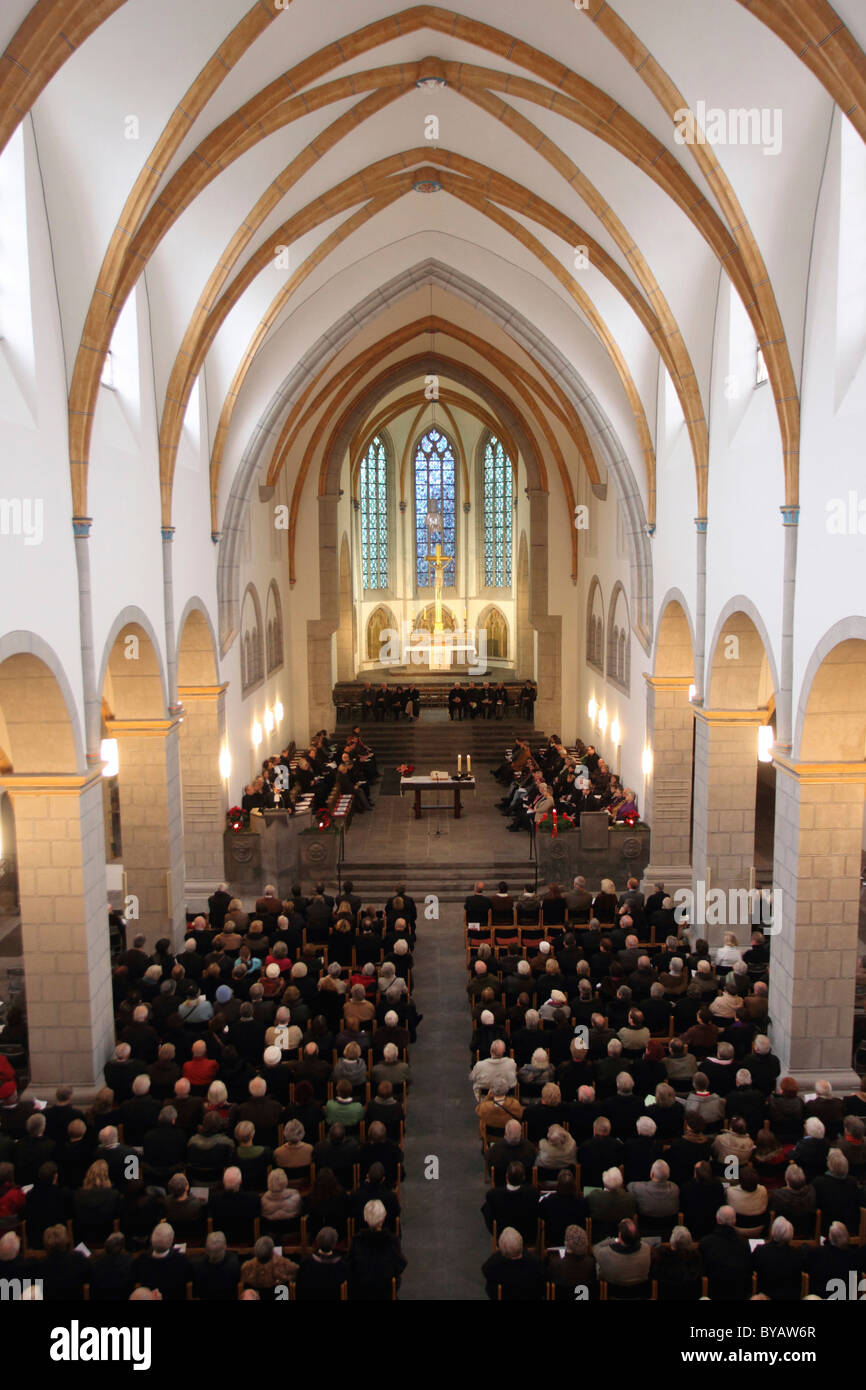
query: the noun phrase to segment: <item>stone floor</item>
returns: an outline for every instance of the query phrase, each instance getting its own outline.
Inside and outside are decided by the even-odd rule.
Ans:
[[[467,999],[462,907],[442,903],[438,920],[419,920],[415,967],[415,994],[423,1022],[411,1054],[413,1083],[410,1097],[405,1152],[406,1177],[402,1190],[404,1250],[409,1262],[399,1297],[408,1300],[484,1300],[485,1294],[480,1268],[490,1249],[490,1238],[480,1213],[485,1193],[484,1172],[469,1074],[471,1061],[468,1044],[471,1028]],[[493,806],[501,791],[487,764],[478,766],[477,791],[464,797],[465,811],[457,821],[449,811],[432,812],[415,821],[410,798],[378,797],[373,814],[356,819],[347,837],[346,854],[352,863],[403,860],[412,891],[437,894],[437,868],[467,863],[465,893],[471,892],[474,866],[494,859],[512,861],[513,873],[503,869],[503,876],[517,888],[528,869],[528,834],[510,834]],[[435,1159],[439,1177],[425,1176],[434,1169]]]

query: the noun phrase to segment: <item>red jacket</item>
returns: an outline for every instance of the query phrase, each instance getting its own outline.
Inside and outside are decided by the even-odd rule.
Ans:
[[[216,1077],[219,1070],[219,1063],[215,1060],[206,1057],[191,1059],[183,1065],[183,1076],[189,1080],[191,1086],[208,1086]]]
[[[0,1219],[12,1218],[14,1221],[24,1209],[26,1204],[26,1195],[20,1187],[13,1183],[8,1183],[0,1187]]]
[[[5,1055],[0,1054],[0,1101],[8,1099],[17,1089],[16,1073]]]

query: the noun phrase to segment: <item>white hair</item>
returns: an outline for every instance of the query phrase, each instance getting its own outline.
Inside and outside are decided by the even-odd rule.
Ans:
[[[794,1232],[794,1228],[791,1222],[782,1216],[778,1216],[773,1222],[770,1229],[770,1234],[772,1242],[786,1244],[793,1238]]]
[[[622,1173],[618,1167],[613,1167],[604,1171],[602,1178],[604,1189],[609,1191],[621,1188],[623,1184],[623,1177]]]
[[[819,1118],[813,1116],[806,1119],[804,1129],[806,1135],[813,1138],[823,1139],[825,1136],[825,1127],[823,1123]]]
[[[379,1200],[371,1200],[365,1204],[363,1212],[364,1219],[368,1227],[374,1230],[379,1229],[383,1224],[387,1214],[384,1204]]]

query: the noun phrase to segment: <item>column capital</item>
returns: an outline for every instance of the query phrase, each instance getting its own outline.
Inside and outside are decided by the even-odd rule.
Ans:
[[[644,672],[643,677],[646,683],[656,690],[668,690],[689,689],[694,683],[694,676],[677,677],[671,676],[654,676]]]
[[[171,526],[161,526],[160,530],[163,542],[169,542],[173,541],[175,531],[175,527]]]
[[[800,506],[781,506],[780,510],[782,517],[782,522],[783,526],[797,526],[799,522]]]
[[[182,701],[211,700],[219,698],[228,688],[228,682],[222,684],[193,686],[184,685],[178,687],[178,696]]]
[[[709,724],[731,727],[735,726],[752,725],[756,727],[767,724],[769,719],[769,713],[766,708],[741,710],[709,709],[702,707],[694,706],[695,717]]]
[[[797,762],[774,750],[772,761],[775,766],[802,784],[848,783],[849,784],[866,783],[866,761],[852,762]]]
[[[79,773],[31,774],[25,773],[0,775],[0,786],[13,796],[20,795],[42,796],[47,795],[78,795],[101,780],[101,769]]]
[[[697,532],[700,534],[706,534],[708,527],[708,517],[698,517],[694,519]]]
[[[73,516],[72,521],[74,538],[79,539],[85,539],[89,538],[93,522],[91,517]]]
[[[120,739],[126,737],[167,737],[171,732],[179,727],[180,720],[176,718],[161,718],[157,719],[132,719],[126,720],[110,719],[106,720],[106,726],[109,737]]]

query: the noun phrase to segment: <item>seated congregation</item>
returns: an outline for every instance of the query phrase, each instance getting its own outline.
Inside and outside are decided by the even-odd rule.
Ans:
[[[866,1271],[866,1090],[839,1097],[825,1080],[803,1095],[795,1079],[783,1075],[768,1036],[768,973],[770,942],[757,930],[744,948],[730,932],[716,952],[699,938],[691,946],[661,885],[646,900],[633,879],[618,896],[608,880],[593,894],[579,877],[565,894],[555,885],[539,896],[530,885],[512,899],[505,881],[490,895],[480,881],[464,903],[471,1072],[487,1188],[482,1210],[493,1248],[482,1269],[491,1300],[596,1299],[698,1300],[847,1298]]]
[[[269,884],[249,914],[222,886],[209,899],[209,914],[193,919],[182,951],[175,954],[165,939],[149,954],[140,935],[116,959],[113,976],[118,1044],[104,1071],[105,1086],[87,1107],[75,1106],[71,1089],[60,1088],[51,1103],[28,1095],[3,1057],[0,1064],[0,1278],[39,1279],[45,1300],[197,1299],[393,1300],[406,1264],[400,1245],[404,1139],[411,1077],[409,1057],[420,1019],[413,1001],[416,903],[399,888],[381,909],[363,905],[348,881],[335,899],[320,883],[308,898],[298,889],[284,902]]]
[[[631,788],[622,786],[619,776],[612,772],[593,746],[579,741],[573,750],[566,749],[557,735],[551,735],[545,746],[533,753],[528,740],[517,738],[501,764],[491,772],[506,790],[497,805],[502,814],[512,820],[508,830],[534,829],[554,811],[579,825],[582,812],[606,810],[611,823],[635,823],[639,817],[635,793]]]

